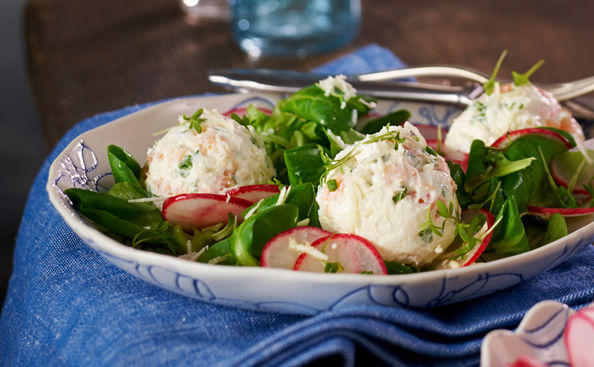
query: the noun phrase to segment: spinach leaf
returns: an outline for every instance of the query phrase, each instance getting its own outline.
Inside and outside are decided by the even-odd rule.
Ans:
[[[450,169],[450,174],[455,183],[457,187],[456,194],[459,205],[463,209],[467,208],[472,203],[472,199],[471,195],[467,193],[464,189],[464,185],[466,178],[465,172],[462,167],[458,164],[454,164],[448,161],[448,165]]]
[[[231,251],[230,244],[230,240],[231,239],[227,238],[216,243],[209,247],[197,260],[198,262],[207,263],[212,260],[218,258],[220,261],[216,264],[229,265],[236,265],[236,259]]]
[[[496,221],[502,218],[498,226],[494,229],[492,238],[489,244],[489,248],[495,251],[496,254],[506,256],[527,252],[531,249],[529,243],[514,197],[509,197],[502,206],[496,218]]]
[[[321,156],[324,152],[323,148],[315,144],[309,144],[303,146],[288,150],[284,152],[285,163],[287,168],[288,176],[291,185],[296,185],[301,183],[310,182],[315,185],[318,185],[320,177],[325,171],[324,162]]]
[[[124,181],[126,182],[122,182],[114,184],[107,193],[110,195],[126,200],[146,198],[146,192],[144,190],[140,191],[137,186],[129,181]],[[151,203],[147,203],[148,205],[152,205]]]
[[[543,237],[536,246],[537,247],[543,246],[567,235],[568,231],[566,221],[562,215],[558,213],[554,213],[549,219],[547,226],[546,231]]]
[[[478,188],[490,180],[494,177],[499,177],[506,176],[512,173],[520,171],[531,165],[536,158],[534,157],[529,157],[514,159],[508,159],[503,152],[496,148],[486,147],[482,141],[478,140],[474,140],[471,146],[471,150],[469,154],[469,160],[464,189],[467,192],[474,195],[474,190]]]
[[[116,157],[126,165],[132,172],[135,177],[139,179],[140,175],[141,168],[140,166],[133,156],[123,149],[115,145],[109,145],[107,148],[107,153],[112,155]]]
[[[502,187],[507,197],[515,197],[518,208],[521,212],[525,211],[526,206],[530,203],[537,202],[545,202],[550,196],[550,187],[546,171],[552,158],[568,150],[567,146],[556,139],[540,135],[526,135],[518,138],[509,144],[505,151],[505,156],[512,161],[516,161],[529,158],[537,160],[529,166],[520,171],[515,172],[503,178],[503,182]]]
[[[388,261],[385,262],[388,274],[392,275],[393,274],[406,274],[419,272],[419,269],[415,267],[400,263]]]
[[[282,112],[286,112],[294,114],[307,121],[312,121],[331,129],[336,133],[341,130],[347,130],[354,127],[356,121],[353,121],[353,108],[348,105],[344,108],[341,108],[341,102],[339,98],[333,95],[325,96],[323,90],[316,85],[312,85],[301,90],[286,99],[280,108]]]
[[[280,233],[295,226],[297,221],[299,210],[297,206],[288,204],[276,206],[267,209],[246,219],[234,232],[230,239],[230,244],[231,250],[236,258],[239,265],[246,266],[259,266],[259,257],[264,246],[271,238]]]
[[[130,203],[126,200],[106,193],[99,193],[77,188],[70,188],[64,191],[71,200],[75,209],[83,215],[105,229],[133,240],[132,245],[146,242],[151,244],[160,245],[164,244],[174,253],[185,253],[185,242],[181,243],[177,242],[175,237],[169,231],[169,224],[162,219],[160,210],[150,203]]]
[[[135,187],[136,191],[143,193],[144,197],[148,197],[148,195],[138,180],[140,173],[140,167],[133,157],[122,149],[114,145],[109,145],[107,151],[108,159],[110,164],[113,176],[116,183],[129,182]]]
[[[290,187],[289,192],[283,204],[291,204],[297,206],[299,210],[298,219],[300,221],[308,218],[310,219],[309,226],[315,226],[320,227],[319,220],[317,216],[318,205],[315,199],[316,193],[314,186],[308,182]],[[268,197],[246,209],[242,214],[243,217],[256,206],[257,208],[251,215],[258,214],[269,208],[275,206],[278,200],[279,194],[275,194]]]
[[[409,119],[411,115],[409,111],[401,109],[369,121],[361,130],[362,133],[367,134],[374,134],[380,131],[384,127],[388,124],[392,126],[397,126],[402,125],[405,121]]]

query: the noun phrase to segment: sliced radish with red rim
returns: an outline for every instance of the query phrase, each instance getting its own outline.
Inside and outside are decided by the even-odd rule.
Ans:
[[[592,343],[594,340],[594,318],[592,314],[593,308],[589,307],[579,311],[571,316],[564,331],[564,341],[569,361],[571,366],[594,366],[594,353],[592,353]]]
[[[233,114],[238,114],[236,115],[242,116],[246,114],[247,109],[243,107],[238,107],[240,108],[235,108],[227,111],[223,113],[224,116],[229,117]],[[272,115],[272,110],[265,108],[258,107],[259,110],[268,115]]]
[[[336,272],[353,273],[360,273],[380,275],[387,275],[387,270],[385,264],[379,253],[372,243],[362,237],[352,234],[337,234],[318,239],[311,246],[318,250],[318,254],[327,256],[326,260],[312,254],[304,253],[299,256],[295,262],[294,269],[300,271],[321,272],[325,272],[331,264]]]
[[[495,222],[495,218],[493,214],[488,211],[484,209],[480,209],[477,211],[473,211],[467,210],[462,213],[463,220],[468,221],[463,218],[466,216],[479,215],[481,214],[485,216],[486,220],[484,226],[474,235],[479,237],[488,232],[488,234],[484,237],[480,243],[475,246],[475,248],[465,255],[461,261],[463,262],[463,266],[467,266],[472,264],[480,257],[487,247],[492,237],[493,233],[492,228]]]
[[[265,267],[293,269],[295,263],[300,254],[298,251],[290,248],[290,243],[294,243],[301,245],[309,246],[320,238],[328,237],[331,233],[320,228],[307,226],[299,226],[280,233],[274,237],[264,246],[261,257],[261,266]]]
[[[255,203],[265,198],[280,192],[277,185],[249,185],[245,186],[242,186],[230,189],[226,191],[226,195],[236,198],[246,200],[252,203]]]
[[[580,171],[576,178],[573,193],[585,195],[591,196],[584,186],[591,183],[594,176],[594,138],[581,143],[581,147],[589,157],[590,161],[586,160],[582,151],[579,147],[575,147],[568,151],[553,158],[551,162],[551,172],[556,182],[560,185],[568,188],[570,181],[580,168]]]
[[[198,228],[205,228],[220,223],[224,223],[228,221],[228,214],[230,213],[239,218],[241,213],[247,208],[253,204],[249,201],[224,195],[200,193],[192,193],[188,194],[183,194],[168,198],[163,204],[162,215],[164,219],[175,225],[180,224],[186,231],[193,227]]]
[[[536,214],[544,216],[549,216],[556,213],[560,214],[565,217],[574,217],[587,215],[594,214],[594,207],[580,208],[552,208],[531,206],[527,206],[527,210],[529,213]]]
[[[412,125],[414,125],[419,131],[426,141],[433,140],[436,142],[438,141],[439,133],[439,128],[436,126],[416,123]],[[445,140],[445,136],[447,135],[448,129],[443,127],[441,129],[441,137],[442,141]]]
[[[570,150],[573,146],[572,143],[566,138],[560,134],[554,131],[546,129],[538,128],[529,128],[525,129],[522,129],[509,132],[496,140],[490,147],[504,148],[516,139],[523,136],[528,135],[536,135],[547,136],[552,138],[557,139],[567,146]]]

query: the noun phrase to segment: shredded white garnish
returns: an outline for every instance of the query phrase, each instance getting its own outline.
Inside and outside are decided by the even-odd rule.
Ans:
[[[320,251],[316,248],[309,245],[304,245],[299,243],[292,238],[289,241],[289,249],[301,253],[305,253],[319,260],[324,261],[328,261],[328,256]]]
[[[489,235],[502,220],[503,218],[503,216],[501,216],[485,233],[481,234],[479,238],[477,238],[481,241]]]
[[[153,202],[164,201],[170,197],[152,197],[150,198],[131,199],[128,200],[129,203],[134,203]]]
[[[203,247],[203,248],[196,252],[191,251],[191,241],[188,240],[186,244],[187,249],[188,253],[178,256],[178,258],[180,258],[185,259],[191,261],[196,261],[208,248],[208,246]]]
[[[259,200],[256,205],[251,208],[246,214],[244,217],[244,220],[246,220],[254,214],[258,209],[261,205],[263,200]]]
[[[217,264],[221,262],[225,259],[225,256],[218,256],[220,257],[216,257],[208,261],[208,264]]]
[[[373,109],[377,107],[377,104],[374,102],[373,101],[369,102],[365,100],[362,97],[361,99],[360,97],[359,102],[371,109]]]
[[[325,96],[329,96],[330,94],[334,93],[335,89],[339,89],[343,94],[344,100],[348,100],[351,98],[356,96],[356,91],[350,83],[346,82],[346,76],[341,74],[334,77],[330,76],[318,82],[317,84],[324,92]]]
[[[437,246],[439,247],[436,247],[434,251],[436,252],[434,253],[441,254],[443,252],[443,248],[441,246]]]
[[[230,203],[229,202],[231,198],[232,197],[228,194],[226,194],[226,203]]]
[[[310,220],[309,218],[306,218],[302,220],[297,222],[297,226],[307,226],[309,224]]]
[[[327,129],[327,134],[336,142],[338,146],[342,149],[346,148],[347,145],[340,136],[335,135],[330,129]]]
[[[353,125],[356,125],[358,116],[357,114],[357,110],[355,109],[353,109],[352,114],[352,121]]]
[[[289,192],[290,192],[291,186],[286,186],[281,189],[281,190],[277,201],[275,205],[276,206],[281,205],[285,202]]]

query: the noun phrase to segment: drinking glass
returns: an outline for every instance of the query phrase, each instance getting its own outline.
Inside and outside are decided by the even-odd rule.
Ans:
[[[232,17],[232,30],[235,38],[242,49],[252,56],[294,56],[303,57],[309,54],[329,51],[345,45],[352,41],[357,35],[361,17],[361,0],[230,0]]]

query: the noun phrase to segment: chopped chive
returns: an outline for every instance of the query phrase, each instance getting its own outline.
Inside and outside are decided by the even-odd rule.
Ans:
[[[402,191],[394,195],[392,199],[395,204],[402,200],[402,199],[406,197],[407,193],[407,186],[402,186]]]
[[[335,179],[331,179],[329,180],[328,180],[327,184],[328,190],[332,192],[336,190],[338,187],[337,181]]]

